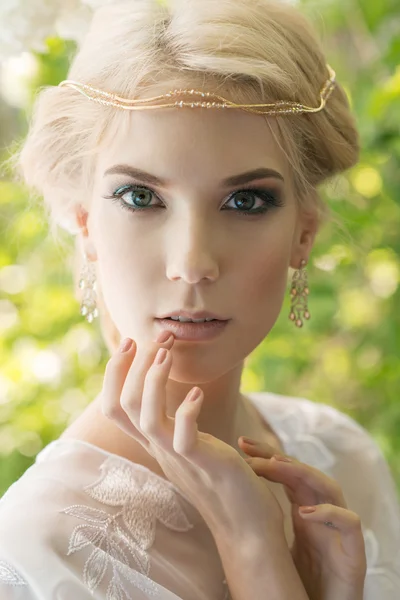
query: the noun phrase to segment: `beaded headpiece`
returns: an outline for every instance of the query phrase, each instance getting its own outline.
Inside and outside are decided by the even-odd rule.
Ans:
[[[91,100],[104,105],[116,107],[127,110],[144,110],[160,108],[190,107],[211,108],[235,108],[258,114],[316,113],[324,108],[327,100],[335,87],[336,72],[327,64],[329,75],[320,92],[320,104],[316,107],[309,107],[296,102],[281,101],[271,104],[238,104],[210,92],[204,92],[192,89],[188,90],[176,89],[166,94],[144,99],[128,99],[120,97],[113,93],[107,92],[82,83],[71,80],[63,80],[58,87],[71,87]],[[174,98],[183,96],[192,96],[191,102]],[[174,102],[169,101],[163,104],[158,104],[162,99],[175,99]],[[205,98],[207,100],[193,101],[193,96]]]

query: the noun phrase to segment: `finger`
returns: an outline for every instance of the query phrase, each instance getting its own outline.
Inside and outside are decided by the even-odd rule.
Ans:
[[[126,414],[121,408],[119,400],[125,379],[136,353],[137,347],[133,339],[132,344],[129,350],[124,352],[116,351],[106,365],[102,388],[100,396],[101,400],[101,409],[104,416],[117,423],[122,430],[129,435],[134,437],[142,443],[147,441],[136,429]]]
[[[276,452],[276,448],[269,444],[265,442],[258,442],[242,436],[238,440],[245,453],[251,456],[256,456],[262,458],[271,458]]]
[[[292,457],[285,456],[286,462],[278,459],[279,455],[275,454],[271,459],[267,459],[255,457],[249,459],[245,459],[256,473],[270,480],[284,484],[286,492],[290,501],[299,505],[305,505],[320,504],[326,502],[345,508],[348,508],[341,488],[335,480],[317,469],[299,461]]]
[[[326,527],[338,530],[341,535],[341,543],[344,551],[349,555],[353,557],[358,556],[362,557],[365,552],[365,544],[362,529],[362,523],[358,514],[348,509],[329,504],[320,504],[314,507],[316,510],[310,513],[303,513],[300,509],[309,507],[299,507],[299,514],[305,520],[320,523]]]
[[[291,488],[286,485],[288,481],[292,481],[293,486],[293,473],[279,469],[271,459],[267,459],[255,457],[250,457],[244,459],[256,474],[270,481],[281,483],[284,487],[285,492],[289,500],[292,504],[296,503],[306,505],[316,504],[319,500],[314,493],[306,495],[303,497],[301,502],[295,500],[299,494],[295,495]]]
[[[114,422],[126,433],[137,440],[147,449],[149,445],[148,441],[138,429],[134,425],[131,420],[121,406],[120,400],[127,375],[137,352],[137,345],[133,339],[132,347],[127,351],[122,353],[118,351],[114,353],[106,365],[102,388],[100,396],[100,404],[103,415]],[[162,344],[167,347],[172,341]]]
[[[146,376],[151,366],[160,347],[168,349],[172,347],[175,337],[171,334],[170,338],[165,343],[161,344],[157,342],[146,343],[138,348],[135,358],[128,371],[122,390],[120,397],[120,404],[122,409],[128,416],[130,420],[137,429],[141,429],[140,424],[143,391]]]
[[[140,428],[144,433],[148,439],[165,449],[170,451],[172,445],[173,433],[173,423],[171,428],[168,427],[168,418],[166,412],[166,386],[172,363],[172,357],[171,352],[166,349],[159,349],[156,354],[155,358],[146,375],[144,383],[139,424]]]
[[[176,412],[175,417],[175,426],[173,446],[175,451],[179,454],[189,459],[193,454],[197,446],[198,440],[198,427],[197,420],[201,410],[204,393],[200,388],[196,386],[190,390],[188,394]]]

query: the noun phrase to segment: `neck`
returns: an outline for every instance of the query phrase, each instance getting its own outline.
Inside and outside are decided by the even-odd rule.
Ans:
[[[242,414],[243,397],[240,391],[240,383],[244,363],[242,362],[218,379],[205,383],[198,383],[193,379],[193,383],[188,384],[175,380],[169,379],[166,386],[167,400],[167,412],[168,416],[174,417],[177,410],[191,389],[196,385],[202,389],[204,395],[197,423],[199,431],[209,434],[228,444],[236,447],[237,439],[237,429],[240,424],[237,417]],[[190,380],[190,375],[186,370],[185,377]],[[180,378],[178,373],[175,378]]]
[[[167,386],[167,415],[173,417],[177,409],[183,401],[187,394],[194,385],[200,385],[204,392],[204,397],[200,414],[197,420],[198,430],[211,435],[232,446],[244,456],[238,445],[238,436],[243,435],[251,436],[254,432],[255,418],[248,400],[238,390],[243,363],[220,380],[207,384],[184,384],[169,379]],[[139,442],[119,428],[117,424],[105,416],[102,411],[101,393],[89,405],[85,410],[63,433],[60,437],[81,439],[97,446],[107,451],[124,457],[133,462],[138,462],[160,473],[159,468],[154,464],[154,458],[150,456]]]

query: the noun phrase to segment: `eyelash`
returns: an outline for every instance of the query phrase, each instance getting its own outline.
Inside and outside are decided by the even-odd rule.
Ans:
[[[284,205],[279,196],[278,196],[273,192],[262,188],[251,187],[237,190],[231,194],[227,201],[229,203],[236,194],[249,192],[255,195],[265,203],[263,206],[255,210],[243,210],[231,208],[225,210],[236,212],[243,216],[252,216],[264,214],[274,207],[282,207]],[[139,190],[146,190],[157,196],[154,190],[146,186],[142,186],[131,184],[118,189],[110,196],[104,196],[104,198],[109,199],[122,208],[131,212],[148,211],[161,207],[159,205],[144,207],[133,207],[122,201],[122,197],[127,193]]]

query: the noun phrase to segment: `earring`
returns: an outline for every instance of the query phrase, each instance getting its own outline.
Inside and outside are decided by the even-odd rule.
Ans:
[[[79,282],[79,288],[83,290],[83,294],[81,306],[81,315],[85,317],[90,324],[98,315],[98,311],[96,301],[96,277],[94,264],[91,260],[89,262],[85,253],[85,263],[82,270]]]
[[[303,322],[300,315],[300,311],[304,311],[304,318],[308,320],[310,319],[310,315],[307,304],[307,297],[309,293],[307,274],[305,270],[303,270],[307,263],[304,259],[301,262],[300,269],[295,271],[293,275],[292,284],[290,293],[292,300],[291,311],[289,317],[290,321],[295,321],[295,325],[298,327],[303,327]]]

